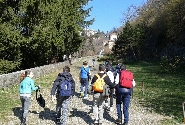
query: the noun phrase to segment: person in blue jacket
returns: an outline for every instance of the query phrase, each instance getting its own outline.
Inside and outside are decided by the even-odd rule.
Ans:
[[[22,105],[22,112],[21,125],[26,125],[26,118],[28,114],[30,103],[31,105],[31,98],[32,92],[39,89],[39,87],[34,85],[34,80],[32,79],[33,77],[34,76],[32,71],[28,70],[26,71],[25,72],[25,76],[24,80],[20,83],[20,88],[19,90],[21,103]]]
[[[87,99],[87,91],[89,84],[89,80],[91,79],[91,75],[90,68],[88,65],[88,63],[89,62],[85,61],[84,60],[83,65],[80,69],[80,75],[79,73],[80,77],[80,84],[81,82],[80,91],[80,96],[84,98],[85,99]]]

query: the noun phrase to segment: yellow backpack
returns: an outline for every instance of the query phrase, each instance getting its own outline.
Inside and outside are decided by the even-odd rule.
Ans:
[[[96,92],[103,92],[104,86],[105,85],[104,78],[106,75],[105,73],[102,77],[101,79],[100,76],[97,74],[96,73],[97,78],[98,78],[94,84],[93,85],[93,90]]]

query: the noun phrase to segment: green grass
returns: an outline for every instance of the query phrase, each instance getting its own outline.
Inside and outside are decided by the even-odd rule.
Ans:
[[[16,110],[15,107],[21,107],[21,105],[19,93],[19,84],[15,84],[17,85],[10,86],[10,87],[5,89],[1,89],[0,94],[1,95],[0,98],[0,121],[6,120],[6,116],[10,114],[13,110]],[[55,72],[44,76],[37,79],[35,79],[35,85],[40,85],[41,88],[50,88],[58,73],[59,72]],[[31,94],[34,95],[35,95],[35,91]]]
[[[182,123],[184,118],[183,115],[182,104],[185,100],[185,83],[184,85],[185,77],[185,67],[181,67],[178,71],[174,72],[164,72],[161,70],[159,62],[131,62],[127,62],[126,65],[127,69],[132,71],[134,74],[135,80],[137,85],[134,89],[134,99],[140,101],[143,106],[152,108],[152,112],[153,111],[159,114],[171,117],[173,119],[165,119],[161,122],[165,125],[173,124],[177,122]],[[113,65],[116,65],[118,61],[114,58],[111,57],[113,56],[105,56],[102,58],[98,60],[102,60],[100,61],[111,60],[113,63]],[[123,62],[125,61],[120,61]]]
[[[173,117],[173,120],[177,122],[182,123],[183,121],[182,102],[185,101],[185,83],[184,85],[185,78],[185,74],[183,68],[181,71],[173,72],[174,73],[167,72],[163,72],[161,71],[158,63],[150,62],[151,63],[141,62],[139,63],[131,63],[126,67],[133,72],[134,72],[135,80],[137,84],[135,88],[134,89],[134,96],[138,101],[142,101],[142,105],[146,107],[152,107],[153,111],[160,114],[168,116]],[[165,122],[170,123],[173,121],[165,120],[162,122],[167,123]],[[144,90],[143,87],[143,83],[144,85]]]

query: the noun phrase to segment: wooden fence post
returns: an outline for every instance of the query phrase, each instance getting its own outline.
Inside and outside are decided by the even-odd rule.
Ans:
[[[142,80],[142,92],[144,95],[144,82]]]
[[[185,102],[182,103],[183,113],[183,122],[185,125],[185,115],[184,106]]]

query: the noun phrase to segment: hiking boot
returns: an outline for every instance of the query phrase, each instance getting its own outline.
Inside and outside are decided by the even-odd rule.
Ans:
[[[21,120],[21,124],[19,125],[26,125],[26,118],[22,118]]]
[[[117,124],[121,124],[122,120],[119,118],[117,119],[116,119],[115,123]]]

